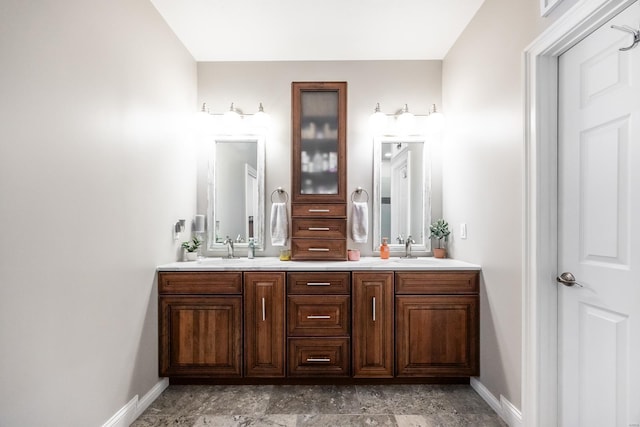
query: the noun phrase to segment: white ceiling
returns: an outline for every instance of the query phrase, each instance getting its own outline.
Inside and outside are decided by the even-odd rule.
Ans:
[[[197,61],[368,60],[409,60],[442,59],[481,5],[484,0],[150,0]]]

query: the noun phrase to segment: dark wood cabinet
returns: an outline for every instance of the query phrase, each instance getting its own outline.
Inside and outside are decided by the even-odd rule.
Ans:
[[[285,272],[245,272],[244,277],[244,329],[245,353],[244,364],[246,377],[285,377]]]
[[[396,273],[396,311],[395,315],[396,329],[396,376],[401,377],[414,377],[437,376],[451,377],[479,375],[479,313],[478,276],[477,272],[420,272],[406,273]]]
[[[226,273],[215,275],[204,273],[159,273],[159,376],[180,377],[242,377],[242,312],[241,273]],[[199,294],[188,294],[195,289]]]
[[[275,382],[317,381],[326,378],[351,378],[362,380],[410,381],[447,378],[451,381],[479,375],[479,271],[264,271],[246,271],[158,272],[159,307],[159,374],[185,383],[198,379],[234,382],[264,382],[271,378]]]
[[[346,238],[346,175],[346,128],[347,82],[292,82],[292,260],[347,260]]]
[[[353,376],[357,378],[393,378],[394,360],[394,313],[393,272],[352,272],[353,288],[352,294],[353,304],[352,338],[353,344]]]

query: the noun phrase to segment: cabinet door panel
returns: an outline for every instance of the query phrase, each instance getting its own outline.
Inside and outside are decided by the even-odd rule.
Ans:
[[[478,323],[478,296],[396,296],[396,359],[398,376],[467,376],[478,375],[479,328]]]
[[[245,289],[245,377],[284,377],[285,373],[285,290],[285,272],[274,273],[248,272],[244,275]]]
[[[235,297],[160,297],[160,376],[202,376],[237,377],[241,376],[241,296]]]
[[[354,377],[369,378],[373,377],[382,378],[389,378],[393,376],[393,272],[379,272],[373,273],[353,272],[353,361]]]
[[[292,203],[346,202],[346,138],[347,82],[292,82]]]

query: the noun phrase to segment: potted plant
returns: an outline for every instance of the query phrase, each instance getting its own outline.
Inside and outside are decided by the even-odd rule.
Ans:
[[[448,227],[448,223],[443,219],[439,219],[430,225],[430,237],[436,239],[438,242],[438,247],[433,249],[434,255],[437,258],[446,258],[446,246],[448,239],[448,237],[451,233]],[[444,246],[443,243],[443,239],[444,241]]]
[[[197,249],[201,246],[202,242],[197,236],[193,236],[193,238],[189,241],[183,242],[181,246],[185,251],[185,261],[195,261],[197,257]]]

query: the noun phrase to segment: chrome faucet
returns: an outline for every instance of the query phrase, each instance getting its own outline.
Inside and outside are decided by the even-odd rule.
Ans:
[[[227,245],[228,254],[228,258],[234,258],[234,243],[232,239],[228,236],[226,236],[226,238],[223,243],[223,244]]]
[[[405,254],[404,258],[414,258],[414,257],[411,252],[412,247],[410,246],[416,242],[413,240],[411,235],[409,235],[405,240]]]

